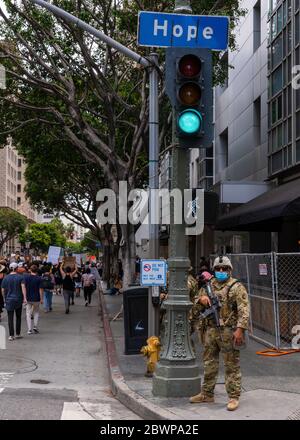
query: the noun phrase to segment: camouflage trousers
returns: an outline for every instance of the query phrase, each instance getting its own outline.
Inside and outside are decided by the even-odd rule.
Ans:
[[[204,336],[204,351],[203,355],[204,371],[204,379],[202,387],[202,392],[208,396],[213,396],[215,387],[217,381],[219,368],[219,353],[222,352],[225,369],[225,386],[229,398],[239,398],[241,391],[241,382],[240,359],[240,352],[233,349],[232,339],[233,331],[231,328],[227,327],[221,329],[223,340],[222,342],[219,329],[212,327],[208,327]]]

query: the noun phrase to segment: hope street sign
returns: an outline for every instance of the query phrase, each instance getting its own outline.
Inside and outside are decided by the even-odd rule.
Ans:
[[[140,46],[163,47],[177,47],[206,48],[219,51],[226,50],[228,46],[229,28],[229,17],[223,16],[201,16],[177,14],[171,14],[141,11],[139,12],[138,33],[138,43]]]
[[[166,276],[167,268],[165,260],[141,260],[141,286],[166,286],[167,282]]]

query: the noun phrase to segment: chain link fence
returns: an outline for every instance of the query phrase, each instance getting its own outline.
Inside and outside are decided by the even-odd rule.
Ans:
[[[277,349],[288,348],[296,348],[297,340],[299,340],[300,324],[300,254],[267,253],[269,254],[234,254],[228,255],[232,262],[233,268],[233,276],[241,281],[247,289],[249,295],[250,307],[250,333],[253,338],[264,344]]]

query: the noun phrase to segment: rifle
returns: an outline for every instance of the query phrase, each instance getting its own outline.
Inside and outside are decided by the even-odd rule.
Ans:
[[[210,279],[206,279],[206,282],[205,289],[210,300],[211,304],[211,306],[204,311],[204,312],[199,315],[200,320],[210,317],[212,317],[221,337],[221,341],[223,342],[223,338],[221,330],[221,326],[219,314],[221,308],[221,304],[219,298],[214,293],[212,289]]]

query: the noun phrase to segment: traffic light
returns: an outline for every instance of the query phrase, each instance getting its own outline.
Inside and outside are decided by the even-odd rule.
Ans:
[[[187,148],[207,148],[211,147],[213,139],[213,103],[212,80],[212,58],[211,51],[207,49],[166,48],[166,90],[174,110],[175,116],[176,131],[180,147]]]

